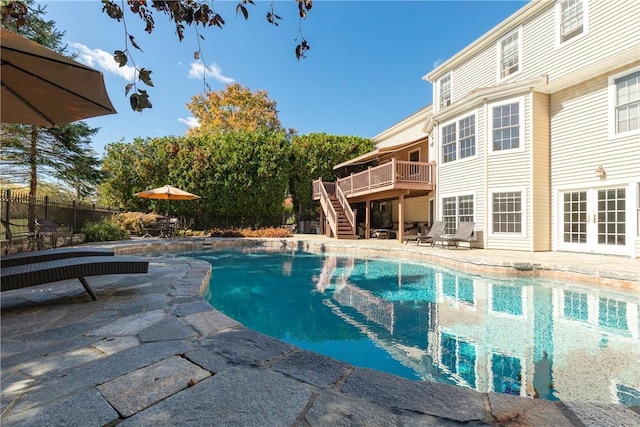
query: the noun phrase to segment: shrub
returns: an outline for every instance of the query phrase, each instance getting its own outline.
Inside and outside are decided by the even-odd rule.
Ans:
[[[270,238],[283,238],[292,236],[291,231],[285,228],[267,227],[269,228],[255,229],[257,230],[249,229],[242,229],[224,230],[217,228],[210,230],[211,237],[247,237]]]
[[[86,222],[83,226],[81,231],[86,235],[86,242],[98,242],[120,240],[128,239],[129,237],[128,233],[111,220],[103,220],[98,222]]]
[[[116,214],[114,217],[114,222],[122,229],[138,234],[142,233],[142,228],[139,221],[142,221],[146,227],[147,226],[156,222],[157,218],[161,217],[161,215],[154,213],[130,212]]]

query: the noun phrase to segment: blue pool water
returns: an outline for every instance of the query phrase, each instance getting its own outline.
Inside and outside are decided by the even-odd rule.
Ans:
[[[359,366],[384,371],[411,379],[436,381],[487,392],[491,391],[554,400],[640,405],[640,297],[636,294],[538,279],[494,279],[458,273],[436,266],[410,261],[256,249],[247,248],[194,254],[190,256],[207,260],[213,267],[207,299],[214,307],[247,327],[300,347]]]

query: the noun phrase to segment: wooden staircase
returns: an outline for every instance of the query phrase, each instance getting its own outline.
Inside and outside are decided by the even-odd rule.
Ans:
[[[336,195],[329,195],[330,201],[334,208],[337,215],[337,232],[335,237],[338,239],[357,239],[358,237],[355,231],[349,222],[343,209]]]

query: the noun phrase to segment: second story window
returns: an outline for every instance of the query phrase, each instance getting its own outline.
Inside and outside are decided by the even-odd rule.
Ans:
[[[445,163],[474,156],[476,153],[476,137],[475,114],[472,114],[442,127],[442,143],[443,163]]]
[[[563,0],[558,3],[559,11],[559,23],[560,43],[563,43],[583,33],[584,31],[584,21],[583,0]]]
[[[451,75],[450,73],[440,79],[439,84],[440,100],[439,98],[440,105],[440,109],[444,109],[451,104]]]
[[[521,148],[520,139],[520,127],[521,123],[520,112],[520,102],[505,104],[492,107],[492,152],[517,149]]]
[[[505,37],[498,43],[499,53],[499,70],[501,79],[505,78],[519,71],[520,69],[520,31],[516,30]]]
[[[615,79],[615,133],[619,134],[634,131],[640,129],[640,70]]]

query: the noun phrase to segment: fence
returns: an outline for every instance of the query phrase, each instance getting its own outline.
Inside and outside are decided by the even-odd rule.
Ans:
[[[71,227],[72,232],[78,233],[86,221],[97,221],[120,212],[118,208],[98,206],[94,203],[86,203],[74,201],[70,203],[57,200],[48,196],[31,197],[26,193],[14,193],[10,190],[0,193],[0,217],[6,221],[21,226],[33,232],[36,219],[50,219],[58,223]]]

